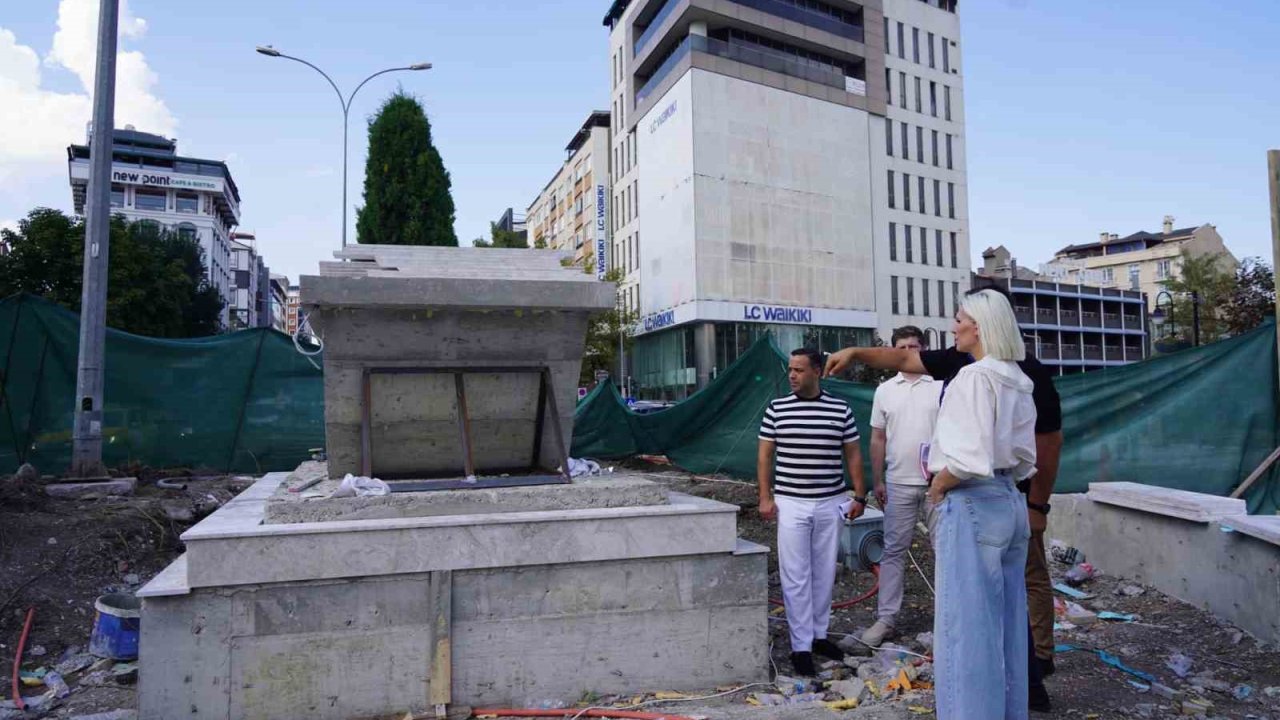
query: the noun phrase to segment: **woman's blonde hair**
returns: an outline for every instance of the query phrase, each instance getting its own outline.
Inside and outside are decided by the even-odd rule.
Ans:
[[[985,354],[995,359],[1010,361],[1023,361],[1027,355],[1014,312],[1008,299],[1001,293],[987,289],[979,291],[967,294],[962,298],[961,308],[976,324]]]

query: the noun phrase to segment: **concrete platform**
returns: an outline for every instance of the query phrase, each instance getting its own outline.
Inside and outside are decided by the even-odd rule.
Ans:
[[[141,718],[285,719],[303,717],[341,720],[429,710],[440,604],[447,601],[452,704],[526,706],[550,700],[576,701],[584,692],[625,693],[662,689],[689,690],[725,684],[768,679],[767,548],[736,539],[737,506],[676,494],[664,505],[497,513],[422,518],[263,524],[267,504],[287,477],[278,472],[264,478],[183,536],[189,551],[144,587],[139,704]]]
[[[264,524],[267,502],[287,475],[273,472],[181,536],[187,548],[189,585],[193,588],[466,569],[585,562],[646,557],[667,557],[733,551],[736,545],[736,506],[673,492],[666,505],[493,513],[407,518]]]
[[[597,508],[636,507],[669,504],[666,489],[657,483],[636,476],[619,474],[604,476],[579,478],[568,484],[479,489],[396,492],[386,496],[330,499],[323,497],[334,491],[341,481],[328,478],[304,493],[289,492],[286,483],[281,483],[266,503],[264,522],[268,524],[404,518]]]
[[[1125,507],[1116,495],[1108,495],[1108,503],[1094,500],[1097,489],[1108,484],[1091,484],[1089,494],[1053,495],[1047,536],[1083,550],[1088,561],[1101,571],[1151,585],[1166,594],[1204,608],[1268,643],[1280,643],[1280,554],[1278,518],[1232,515],[1213,520],[1199,519],[1210,510],[1226,507],[1221,497],[1156,488],[1186,501],[1167,509],[1143,499],[1135,507]]]

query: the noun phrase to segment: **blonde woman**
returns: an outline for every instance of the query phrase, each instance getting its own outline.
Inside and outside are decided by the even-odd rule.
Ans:
[[[928,468],[933,475],[928,496],[937,509],[935,537],[935,660],[937,717],[941,720],[1020,720],[1028,717],[1028,622],[1024,572],[1030,532],[1025,500],[1014,484],[1035,474],[1035,408],[1032,395],[1033,384],[1016,364],[1025,358],[1025,350],[1012,308],[1003,294],[985,289],[965,296],[956,315],[953,330],[958,351],[971,354],[976,361],[960,370],[945,391],[931,444]]]

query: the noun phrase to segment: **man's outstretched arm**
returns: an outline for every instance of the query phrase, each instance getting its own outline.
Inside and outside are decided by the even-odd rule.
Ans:
[[[928,372],[922,362],[918,351],[885,347],[850,347],[835,352],[828,357],[824,371],[825,378],[847,370],[855,363],[861,363],[878,369],[902,372],[912,374],[927,374]]]

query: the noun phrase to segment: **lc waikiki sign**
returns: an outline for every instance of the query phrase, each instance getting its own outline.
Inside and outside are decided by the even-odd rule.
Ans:
[[[742,308],[742,317],[743,321],[758,322],[808,324],[813,323],[813,311],[809,308],[777,306],[745,305]]]
[[[596,262],[597,278],[603,280],[606,274],[607,267],[606,212],[606,193],[604,184],[598,184],[596,188]]]

